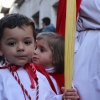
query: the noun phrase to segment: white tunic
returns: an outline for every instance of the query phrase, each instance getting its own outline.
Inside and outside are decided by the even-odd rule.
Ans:
[[[80,97],[80,100],[100,100],[100,0],[82,0],[81,6],[80,8],[79,17],[77,23],[77,33],[79,34],[77,38],[80,45],[80,47],[76,54],[75,53],[74,68],[73,81],[74,85],[77,89]]]
[[[25,100],[23,93],[23,92],[20,86],[13,76],[12,76],[11,72],[7,69],[0,69],[0,100]],[[51,88],[46,78],[42,74],[37,71],[36,72],[38,78],[39,84],[39,99],[37,100],[62,100],[62,95],[56,95]],[[31,89],[30,87],[31,83],[28,75],[26,71],[27,70],[25,70],[22,68],[21,68],[17,70],[17,72],[19,76],[21,82],[24,86],[24,87],[28,92],[28,93],[32,98],[32,100],[36,100],[36,89]],[[27,97],[26,95],[26,100],[30,100]],[[14,73],[16,74],[15,71]]]

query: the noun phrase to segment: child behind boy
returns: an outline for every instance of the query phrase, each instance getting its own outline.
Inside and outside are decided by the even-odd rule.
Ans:
[[[49,32],[41,32],[43,33],[39,33],[36,38],[36,47],[34,51],[33,62],[34,63],[44,67],[45,69],[49,74],[56,90],[57,94],[59,94],[63,91],[61,91],[61,87],[65,86],[64,85],[64,39],[59,35],[55,33]],[[72,89],[67,90],[70,91],[70,95],[69,93],[70,98],[68,99],[74,100],[78,100],[75,98],[77,98],[77,94],[76,90]],[[76,96],[76,97],[73,97],[73,93]]]
[[[1,67],[0,68],[0,100],[62,100],[62,95],[56,95],[54,91],[51,88],[48,81],[44,75],[37,71],[36,67],[37,66],[29,62],[31,61],[33,54],[33,52],[35,48],[34,43],[35,45],[35,30],[34,23],[28,18],[20,14],[11,14],[7,15],[3,18],[0,21],[0,55],[3,55],[3,53],[6,60],[6,63]],[[68,98],[66,95],[67,94],[64,94],[65,99]]]

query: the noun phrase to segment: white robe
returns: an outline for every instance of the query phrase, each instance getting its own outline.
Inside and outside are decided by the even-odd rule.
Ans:
[[[0,69],[0,100],[25,100],[23,92],[20,86],[13,76],[12,76],[11,72],[7,69]],[[47,80],[40,72],[36,71],[37,77],[38,77],[39,87],[39,99],[37,100],[62,100],[62,95],[56,95],[51,88]],[[36,89],[31,89],[30,87],[31,83],[27,72],[23,68],[19,68],[17,71],[18,74],[21,82],[24,86],[24,87],[28,92],[29,94],[32,98],[32,100],[36,100]],[[30,100],[27,97],[26,95],[26,100]],[[16,74],[15,71],[14,73]]]
[[[79,50],[75,53],[74,66],[73,83],[76,88],[78,91],[80,98],[80,100],[100,100],[100,0],[82,0],[82,2],[80,8],[79,17],[77,23],[77,31],[78,35],[77,39],[80,45]]]

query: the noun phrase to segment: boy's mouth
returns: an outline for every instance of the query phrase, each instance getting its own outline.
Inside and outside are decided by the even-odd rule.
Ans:
[[[28,57],[24,55],[22,56],[16,56],[16,58],[21,59],[26,59]]]

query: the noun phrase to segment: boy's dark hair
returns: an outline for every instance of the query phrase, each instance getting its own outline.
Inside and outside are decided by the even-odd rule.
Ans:
[[[52,56],[54,63],[53,61],[53,66],[55,66],[56,73],[64,73],[64,38],[58,34],[51,32],[41,32],[43,33],[39,33],[36,38],[36,40],[38,40],[42,39],[46,41],[50,48],[52,52]]]
[[[42,19],[43,23],[45,23],[46,26],[50,24],[50,18],[46,17]]]
[[[36,35],[35,37],[36,33],[35,35],[35,29],[34,22],[32,20],[25,16],[17,13],[15,14],[9,14],[4,17],[1,19],[0,20],[0,41],[2,39],[3,33],[5,28],[9,28],[12,29],[16,27],[18,27],[22,28],[23,25],[29,26],[30,25],[32,27],[33,31],[33,36],[36,41]]]

